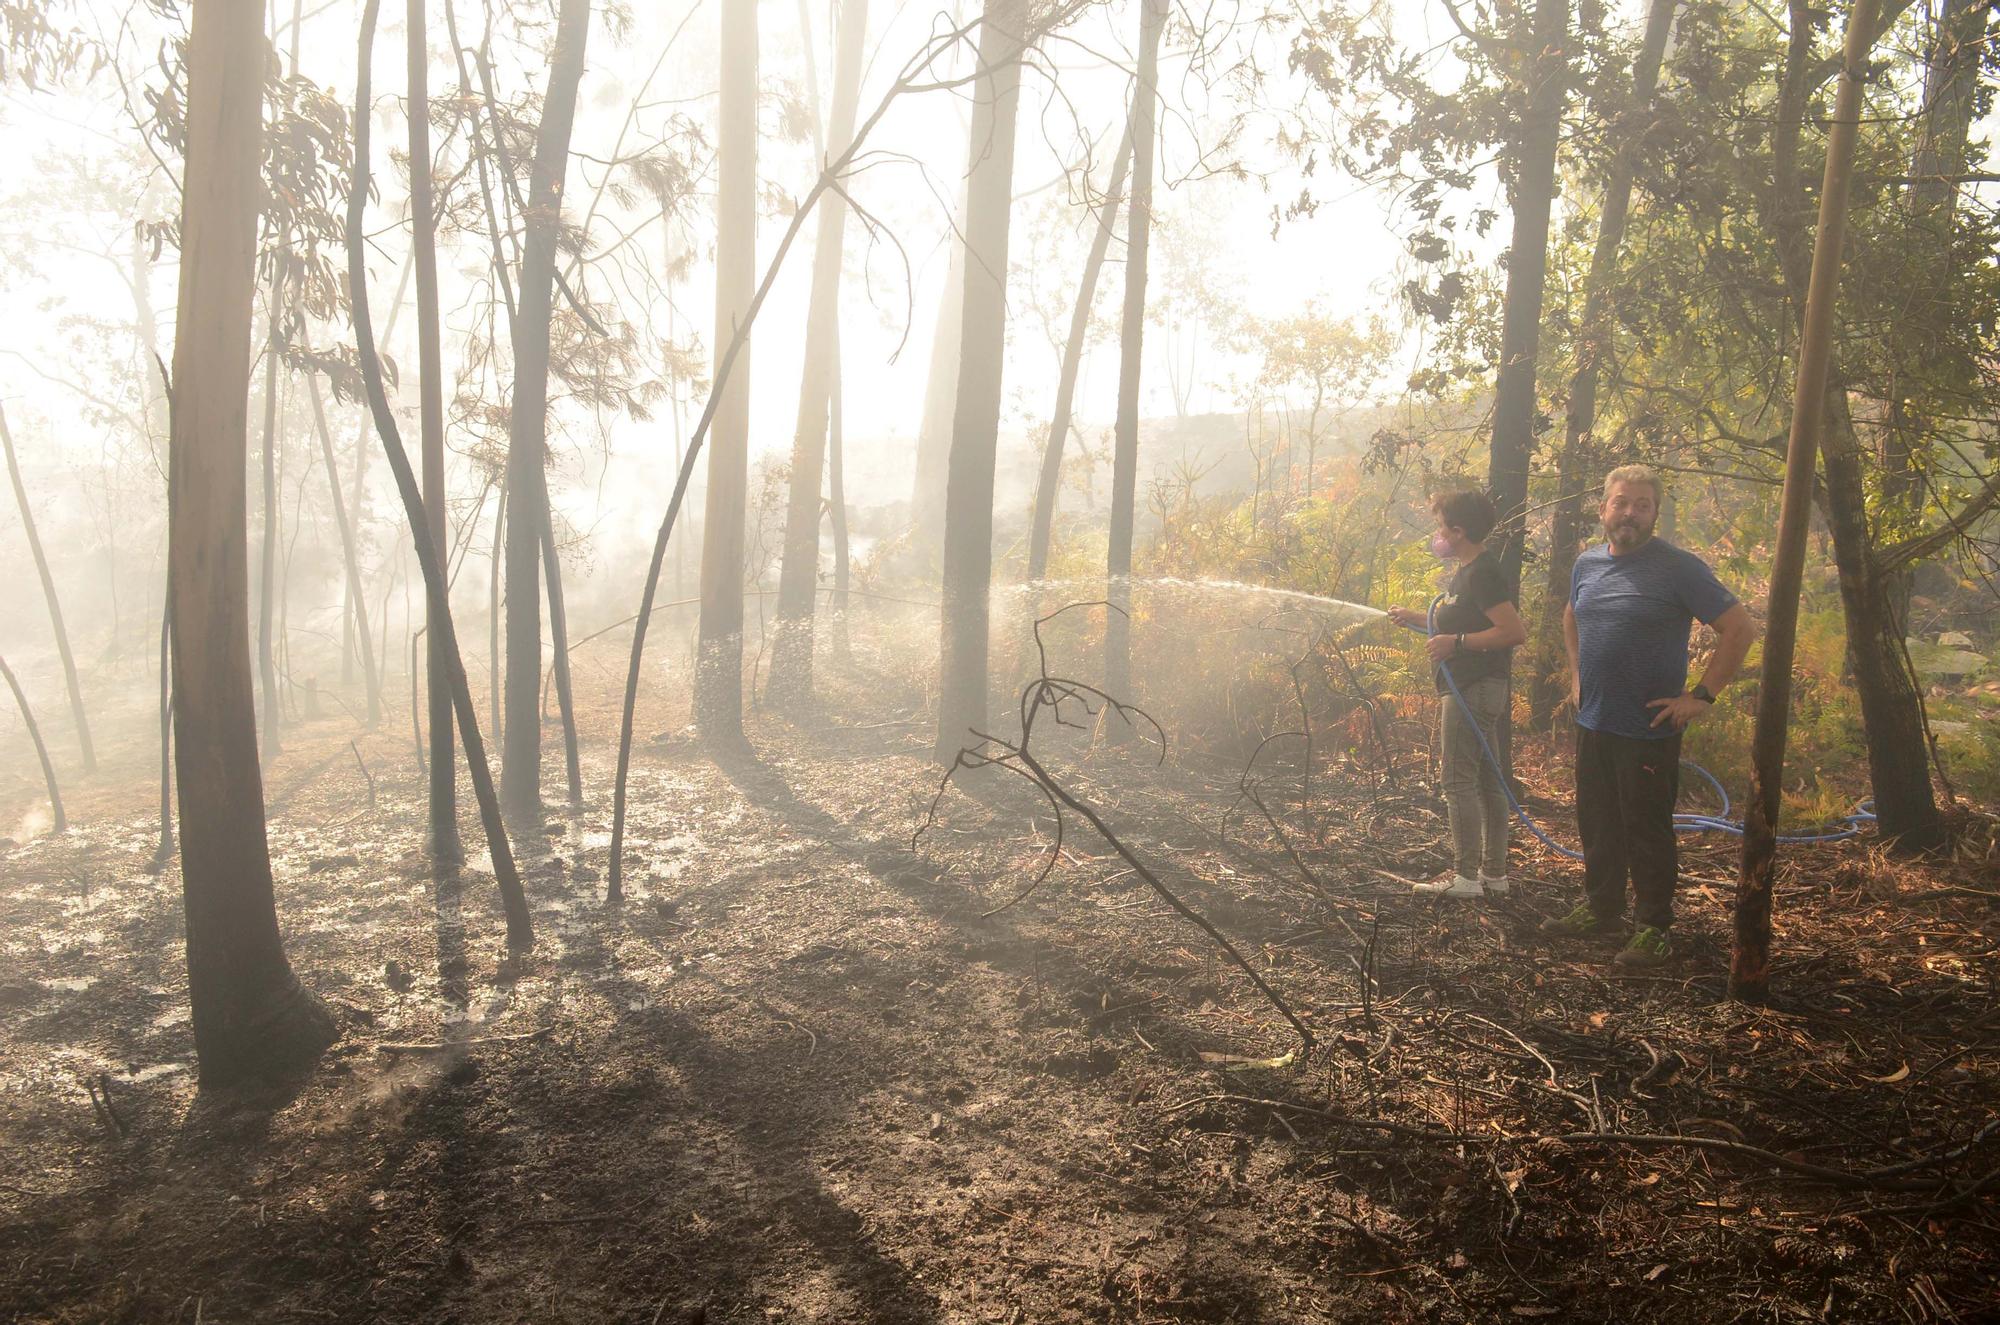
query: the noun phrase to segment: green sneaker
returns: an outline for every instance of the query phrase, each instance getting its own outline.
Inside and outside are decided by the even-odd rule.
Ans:
[[[1597,916],[1586,902],[1579,905],[1566,915],[1545,920],[1540,927],[1542,933],[1565,937],[1582,937],[1601,936],[1615,933],[1623,922],[1617,918],[1604,918]]]
[[[1650,926],[1640,926],[1626,946],[1613,960],[1615,966],[1627,969],[1653,969],[1664,965],[1672,955],[1673,950],[1666,931]]]

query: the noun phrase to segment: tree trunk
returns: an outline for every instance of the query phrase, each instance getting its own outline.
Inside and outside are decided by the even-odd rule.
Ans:
[[[572,809],[581,807],[583,800],[568,643],[566,612],[558,549],[554,536],[552,507],[549,502],[545,472],[540,498],[544,519],[542,534],[542,559],[548,602],[554,676],[564,745],[567,803]]]
[[[1055,405],[1041,464],[1033,511],[1028,558],[1028,579],[1038,580],[1046,576],[1054,513],[1059,492],[1061,464],[1071,422],[1071,410],[1100,271],[1109,246],[1132,153],[1132,137],[1137,115],[1136,106],[1117,150],[1082,274],[1059,374]]]
[[[353,149],[354,169],[346,220],[349,297],[359,357],[371,412],[402,501],[434,619],[447,637],[448,678],[471,779],[506,916],[510,946],[521,950],[532,944],[532,924],[508,841],[449,610],[449,585],[440,547],[433,540],[421,493],[388,401],[368,305],[363,223],[371,173],[368,163],[371,54],[380,0],[365,0],[360,34]]]
[[[509,820],[521,831],[538,831],[541,819],[539,698],[542,660],[541,595],[550,329],[561,200],[589,22],[589,0],[562,0],[548,87],[543,103],[532,167],[513,341],[514,376],[506,482],[512,516],[505,549],[506,607],[505,731],[502,766],[502,798]]]
[[[1953,178],[1965,169],[1967,143],[1977,95],[1983,39],[1991,5],[1970,0],[1943,0],[1926,59],[1924,88],[1911,167],[1912,184],[1906,201],[1936,259],[1920,264],[1921,280],[1930,286],[1911,301],[1914,307],[1949,308],[1952,288],[1966,277],[1951,248],[1959,183]],[[1890,420],[1883,434],[1880,502],[1887,516],[1900,527],[1915,521],[1924,491],[1913,440],[1925,431],[1925,420],[1914,416],[1900,391],[1889,402]],[[1879,570],[1889,612],[1885,624],[1895,631],[1898,652],[1908,627],[1913,565]],[[1926,346],[1917,345],[1906,351],[1916,363],[1924,363]],[[1972,384],[1954,373],[1949,388],[1962,391]],[[1937,373],[1937,365],[1925,364],[1926,372]]]
[[[358,426],[353,448],[355,459],[348,510],[357,542],[357,568],[361,552],[360,539],[366,516],[366,474],[370,449],[368,445],[369,423],[365,416]],[[365,591],[360,581],[351,585],[343,604],[343,618],[348,623],[344,630],[342,683],[351,681],[351,653],[354,645],[347,637],[355,628],[355,622],[365,621]],[[405,302],[414,264],[412,260],[406,260],[401,268],[394,301],[384,322],[383,339],[385,344],[392,341],[394,329]],[[385,682],[387,654],[379,649],[375,655],[378,660],[376,684],[378,691]]]
[[[1802,582],[1816,439],[1821,433],[1821,414],[1829,397],[1831,346],[1850,178],[1867,56],[1871,46],[1876,0],[1856,0],[1849,18],[1843,73],[1830,126],[1818,221],[1802,327],[1777,548],[1769,594],[1758,707],[1752,749],[1752,774],[1734,916],[1734,942],[1729,987],[1732,998],[1758,1004],[1768,999],[1770,926],[1777,845],[1775,831],[1780,805],[1800,589]]]
[[[935,326],[923,406],[919,423],[911,500],[915,547],[924,557],[935,555],[942,546],[944,523],[944,500],[955,415],[955,394],[961,370],[961,343],[966,285],[965,239],[969,199],[962,199],[953,219],[946,279]]]
[[[829,390],[829,500],[833,538],[834,564],[834,588],[831,606],[834,617],[836,657],[844,663],[850,659],[849,621],[850,553],[845,499],[843,381],[840,338],[836,331],[833,347],[833,364]]]
[[[267,53],[261,4],[236,0],[193,10],[187,77],[187,142],[169,471],[169,552],[175,733],[192,1025],[204,1088],[283,1073],[312,1060],[336,1034],[330,1015],[293,975],[280,940],[267,844],[252,691],[247,598],[246,419],[255,253],[260,196],[261,97]]]
[[[1830,393],[1819,435],[1825,512],[1833,542],[1848,643],[1848,658],[1861,708],[1878,833],[1893,850],[1909,853],[1931,852],[1949,843],[1931,782],[1922,699],[1904,651],[1905,625],[1895,601],[1896,577],[1882,570],[1870,529],[1860,451],[1844,391]]]
[[[160,792],[158,834],[155,853],[150,863],[150,872],[157,873],[163,870],[176,850],[173,812],[171,678],[171,571],[169,567],[169,586],[162,609],[159,642],[159,690]]]
[[[275,447],[277,406],[278,365],[282,355],[282,288],[275,274],[267,286],[267,311],[268,319],[264,381],[261,457],[262,479],[262,522],[260,528],[260,570],[258,580],[258,617],[257,662],[263,706],[260,757],[268,761],[278,753],[284,717],[278,684],[273,643],[274,597],[276,586],[276,554],[279,535]]]
[[[365,591],[361,578],[354,535],[340,487],[335,456],[316,377],[308,373],[309,396],[322,451],[322,461],[327,473],[332,508],[341,542],[344,562],[346,591],[358,619],[358,640],[362,658],[367,700],[367,721],[371,728],[379,722],[381,684],[365,610]]]
[[[1880,836],[1898,851],[1924,852],[1942,845],[1947,838],[1930,779],[1921,696],[1903,655],[1903,623],[1893,605],[1891,577],[1883,573],[1870,529],[1860,452],[1846,398],[1847,385],[1835,355],[1828,355],[1826,400],[1815,407],[1816,443],[1825,462],[1820,496],[1832,536],[1850,659],[1861,709]],[[1805,0],[1793,0],[1790,10],[1791,30],[1772,132],[1772,186],[1764,205],[1766,225],[1773,233],[1785,282],[1802,329],[1810,307],[1810,284],[1816,252],[1803,223],[1808,195],[1797,154],[1805,115],[1813,41],[1812,12]],[[1875,24],[1873,0],[1859,0],[1849,23]],[[1873,31],[1862,37],[1864,53],[1873,46]]]
[[[65,678],[69,701],[85,773],[90,776],[96,772],[94,749],[69,639],[52,575],[39,537],[20,472],[12,437],[6,423],[4,408],[0,408],[0,445],[4,445],[7,468],[21,518],[25,537],[38,574],[53,628],[54,637]]]
[[[1525,63],[1530,81],[1525,94],[1526,113],[1513,152],[1516,168],[1512,191],[1513,228],[1508,257],[1499,367],[1495,388],[1488,485],[1499,517],[1500,562],[1510,592],[1518,602],[1529,472],[1534,448],[1537,360],[1557,151],[1569,77],[1567,44],[1567,0],[1536,0],[1529,51]]]
[[[58,834],[65,832],[68,825],[53,764],[25,694],[13,671],[0,656],[0,672],[9,686],[37,754],[44,777],[52,814],[51,831]]]
[[[1651,107],[1678,0],[1651,0],[1647,24],[1633,73],[1633,121],[1620,133],[1605,184],[1598,234],[1586,280],[1585,300],[1579,324],[1577,363],[1570,382],[1563,447],[1558,456],[1557,499],[1553,514],[1547,583],[1530,685],[1530,724],[1537,730],[1547,730],[1567,690],[1561,604],[1567,602],[1576,555],[1587,524],[1582,488],[1596,467],[1588,458],[1593,447],[1599,382],[1612,347],[1609,297],[1628,216],[1639,146],[1649,127]]]
[[[742,692],[745,520],[747,498],[750,354],[746,344],[721,390],[711,427],[700,573],[701,597],[693,713],[699,730],[710,742],[737,743],[743,736]],[[723,0],[720,21],[720,90],[718,147],[715,346],[727,344],[745,319],[755,288],[757,40],[756,0]]]
[[[1107,599],[1117,610],[1107,613],[1105,689],[1120,700],[1132,701],[1130,661],[1130,607],[1138,453],[1139,403],[1156,132],[1157,52],[1166,17],[1165,0],[1141,0],[1137,74],[1131,113],[1131,181],[1109,533]],[[1107,732],[1115,740],[1127,735],[1129,723],[1116,723]]]
[[[970,135],[960,352],[946,483],[942,586],[939,716],[935,752],[947,763],[986,726],[988,714],[988,630],[992,551],[993,499],[1006,324],[1005,284],[1009,265],[1009,232],[1026,0],[986,0],[978,41],[978,74]]]
[[[811,702],[815,606],[818,587],[823,480],[839,312],[838,308],[847,207],[844,195],[836,192],[822,202],[818,216],[801,388],[791,467],[785,537],[776,608],[777,621],[768,688],[776,704],[796,709]],[[823,156],[828,161],[844,154],[854,135],[867,24],[867,0],[841,0],[829,126]]]
[[[491,721],[496,743],[504,741],[501,704],[503,668],[501,634],[502,630],[502,593],[506,516],[506,491],[503,483],[497,500],[492,549],[489,601],[489,677]]]
[[[425,0],[407,0],[406,46],[412,251],[416,282],[422,484],[426,518],[434,544],[441,549],[450,545],[444,457],[443,376],[428,94],[428,32]],[[464,859],[456,813],[456,762],[451,694],[444,651],[448,633],[440,627],[434,603],[427,610],[425,677],[428,706],[428,851],[435,865],[457,865]]]

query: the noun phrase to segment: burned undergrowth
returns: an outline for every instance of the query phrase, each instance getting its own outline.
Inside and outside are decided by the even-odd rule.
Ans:
[[[1300,1041],[1282,1015],[1103,840],[1072,832],[1055,848],[1045,798],[1019,778],[960,774],[912,851],[938,787],[927,728],[860,671],[824,677],[834,694],[814,722],[757,721],[747,750],[715,757],[674,729],[638,747],[623,906],[603,904],[612,744],[586,741],[584,774],[595,799],[520,852],[539,941],[511,956],[489,875],[434,881],[418,854],[423,790],[403,735],[298,734],[274,777],[273,848],[293,963],[342,1017],[344,1036],[311,1076],[277,1096],[196,1098],[181,978],[177,875],[143,872],[153,841],[145,786],[134,778],[130,810],[8,851],[0,1141],[0,1293],[19,1320],[995,1320],[1972,1319],[1996,1293],[2000,1067],[1991,870],[1889,863],[1865,839],[1787,852],[1776,1003],[1758,1010],[1724,1000],[1732,840],[1689,839],[1679,963],[1642,979],[1611,977],[1608,947],[1541,941],[1535,925],[1573,899],[1575,870],[1545,853],[1524,855],[1510,897],[1473,906],[1414,899],[1406,882],[1441,869],[1442,815],[1420,784],[1328,748],[1303,815],[1292,784],[1179,750],[1163,764],[1070,730],[1038,756],[1175,894],[1217,926],[1311,1031],[1316,1047],[1286,1068],[1259,1067]],[[610,671],[579,671],[585,732],[614,730]],[[1524,775],[1553,797],[1561,779],[1527,750]],[[1053,852],[1047,881],[1014,900]]]

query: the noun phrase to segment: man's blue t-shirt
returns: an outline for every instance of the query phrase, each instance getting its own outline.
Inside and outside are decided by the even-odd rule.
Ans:
[[[1660,710],[1647,708],[1648,701],[1680,695],[1686,686],[1692,620],[1711,624],[1738,601],[1699,557],[1655,537],[1628,553],[1613,557],[1604,543],[1592,547],[1578,556],[1572,576],[1571,601],[1579,636],[1580,704],[1576,721],[1590,730],[1641,739],[1663,739],[1673,734],[1671,725],[1650,726]]]

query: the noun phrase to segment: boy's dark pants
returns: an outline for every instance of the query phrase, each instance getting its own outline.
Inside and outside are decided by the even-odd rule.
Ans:
[[[1628,872],[1636,900],[1635,919],[1638,925],[1666,929],[1673,923],[1673,896],[1678,870],[1673,816],[1677,797],[1681,734],[1677,731],[1659,740],[1641,740],[1577,727],[1576,732],[1576,808],[1585,864],[1585,886],[1590,909],[1600,918],[1613,919],[1624,915]]]

